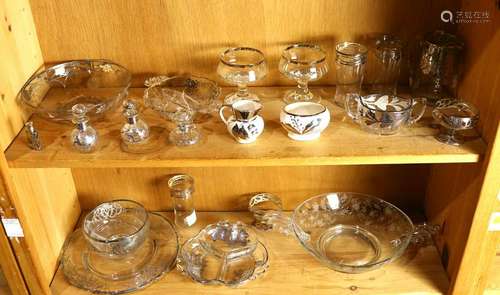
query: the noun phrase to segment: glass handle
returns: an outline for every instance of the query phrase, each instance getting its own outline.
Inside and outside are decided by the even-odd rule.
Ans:
[[[440,229],[440,226],[438,225],[429,224],[424,222],[416,225],[412,234],[410,241],[413,244],[420,246],[425,246],[431,244],[432,244],[432,236],[438,233]]]
[[[424,98],[416,98],[413,103],[409,121],[408,120],[408,125],[411,125],[418,121],[424,115],[426,108],[426,99]],[[416,115],[415,113],[416,110]]]
[[[350,118],[354,120],[358,120],[359,116],[359,110],[360,96],[356,94],[349,94],[345,96],[345,104],[344,106],[347,114]]]
[[[263,246],[261,242],[258,243],[261,244],[261,247],[263,250],[262,258],[256,261],[255,267],[254,271],[252,275],[249,279],[251,280],[255,280],[255,279],[263,274],[268,270],[269,266],[269,261],[267,249]]]
[[[224,114],[224,110],[227,108],[231,108],[232,110],[232,106],[228,105],[222,105],[219,110],[219,115],[221,119],[225,124],[226,125],[228,124],[228,120],[226,118]]]

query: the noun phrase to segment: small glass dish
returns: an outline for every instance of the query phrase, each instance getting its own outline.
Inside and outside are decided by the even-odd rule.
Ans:
[[[435,107],[432,113],[434,119],[438,121],[442,128],[439,134],[434,137],[438,140],[443,143],[451,145],[461,145],[465,141],[462,135],[458,134],[457,131],[473,129],[479,120],[479,110],[470,103],[463,101],[459,101],[447,99],[442,99],[436,102]]]
[[[260,50],[248,47],[237,47],[233,48],[230,48],[221,53],[217,70],[218,75],[227,82],[238,87],[238,91],[225,96],[224,103],[230,105],[239,100],[250,100],[259,101],[259,97],[255,94],[248,91],[247,85],[255,82],[265,77],[268,71],[264,55]]]
[[[298,83],[298,87],[294,90],[287,92],[283,99],[285,103],[304,102],[319,102],[321,97],[312,93],[308,87],[308,82],[318,80],[324,76],[328,71],[328,65],[326,61],[326,54],[319,46],[311,44],[293,44],[284,49],[280,59],[279,66],[280,72],[288,78],[294,80]]]
[[[20,91],[17,100],[31,111],[54,121],[72,121],[72,106],[82,104],[86,106],[90,120],[98,119],[110,111],[121,105],[121,101],[127,96],[131,81],[131,73],[122,66],[111,61],[98,59],[92,60],[76,60],[54,65],[36,73],[26,82]]]
[[[120,294],[132,292],[144,288],[158,280],[175,267],[179,246],[177,233],[173,225],[164,217],[155,213],[148,213],[148,219],[150,223],[150,230],[144,242],[133,251],[123,255],[111,256],[98,251],[88,242],[81,228],[72,233],[64,245],[61,260],[61,266],[65,277],[69,283],[77,287],[94,293],[105,294]]]
[[[85,237],[95,250],[103,254],[111,256],[123,255],[133,251],[140,246],[145,240],[149,232],[149,226],[148,213],[142,205],[136,202],[128,200],[113,200],[115,201],[106,202],[99,205],[86,215],[83,225],[83,231]]]
[[[221,221],[217,223],[209,225],[194,237],[187,241],[181,248],[178,260],[178,267],[184,274],[190,277],[195,281],[204,284],[219,284],[234,287],[239,286],[251,280],[255,279],[266,271],[268,267],[268,254],[267,250],[263,244],[259,242],[255,233],[251,228],[240,222],[235,222]]]

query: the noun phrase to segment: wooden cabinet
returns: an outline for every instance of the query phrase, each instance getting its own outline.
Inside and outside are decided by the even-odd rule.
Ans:
[[[495,286],[489,270],[495,271],[496,233],[487,229],[492,212],[500,211],[500,200],[496,199],[500,186],[500,142],[499,138],[500,96],[498,61],[500,49],[500,14],[493,1],[368,1],[198,0],[92,1],[1,0],[0,121],[1,171],[6,190],[2,207],[13,205],[10,215],[20,219],[25,235],[13,248],[27,288],[33,294],[85,294],[66,283],[58,267],[58,258],[65,240],[77,224],[82,213],[103,201],[125,196],[143,203],[149,210],[166,211],[172,208],[164,180],[172,173],[184,172],[195,176],[197,207],[202,212],[202,223],[225,217],[249,220],[246,211],[247,196],[263,190],[282,196],[285,209],[290,210],[306,198],[326,191],[356,191],[377,195],[441,227],[433,245],[407,255],[397,263],[364,275],[345,275],[328,270],[303,251],[295,241],[267,233],[263,234],[271,250],[271,267],[265,277],[237,290],[197,285],[173,271],[142,294],[179,293],[239,293],[266,294],[278,292],[317,294],[336,292],[343,294],[482,294],[487,286]],[[57,124],[32,116],[45,144],[44,151],[36,152],[27,148],[22,131],[23,122],[29,117],[16,102],[16,94],[30,75],[43,64],[70,59],[107,58],[122,64],[134,73],[134,84],[128,96],[141,99],[143,77],[153,73],[191,72],[218,80],[215,73],[218,52],[230,45],[250,45],[261,49],[268,59],[270,74],[254,89],[263,99],[266,129],[257,143],[239,146],[226,132],[225,126],[215,118],[201,125],[204,138],[197,146],[181,149],[169,145],[149,154],[132,154],[121,151],[118,133],[122,119],[114,115],[94,125],[101,134],[101,145],[95,154],[78,154],[67,144],[71,125]],[[332,113],[333,122],[318,141],[305,143],[290,141],[279,125],[280,96],[293,84],[279,74],[277,67],[280,52],[286,44],[299,41],[316,42],[327,51],[329,65],[334,63],[334,45],[341,40],[364,40],[374,32],[394,33],[407,40],[438,27],[454,31],[465,39],[467,48],[458,96],[477,105],[480,110],[479,138],[459,147],[443,145],[432,138],[437,131],[429,127],[430,117],[394,136],[382,137],[367,134],[354,125],[331,100],[336,78],[333,70],[315,85]],[[458,11],[488,11],[488,21],[480,24],[453,24],[441,22],[440,15],[443,10]],[[159,133],[171,127],[147,110],[143,116]],[[403,69],[402,81],[407,81],[408,69]]]

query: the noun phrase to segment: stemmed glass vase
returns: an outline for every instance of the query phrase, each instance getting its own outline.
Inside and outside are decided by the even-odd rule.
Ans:
[[[237,85],[238,89],[237,92],[231,93],[225,97],[224,104],[231,104],[242,99],[249,100],[260,101],[257,95],[248,91],[247,85],[255,82],[263,78],[267,73],[267,65],[263,53],[258,49],[247,47],[236,47],[225,50],[220,56],[217,72],[225,81],[233,85]]]
[[[288,78],[294,80],[298,83],[298,87],[295,89],[286,93],[284,98],[283,98],[286,103],[290,103],[302,101],[315,102],[319,102],[322,98],[318,95],[314,94],[309,90],[308,85],[309,82],[318,80],[328,72],[328,66],[326,62],[326,54],[319,46],[311,44],[293,44],[284,49],[280,59],[279,66],[280,72]]]

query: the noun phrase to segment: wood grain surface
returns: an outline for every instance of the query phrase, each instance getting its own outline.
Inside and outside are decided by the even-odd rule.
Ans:
[[[360,274],[345,274],[331,270],[322,265],[303,249],[295,238],[283,236],[275,232],[259,232],[259,238],[267,247],[270,257],[270,266],[267,272],[261,277],[239,288],[231,288],[219,286],[205,286],[194,282],[180,274],[178,270],[173,270],[160,280],[137,294],[219,294],[303,294],[307,295],[336,294],[384,295],[393,294],[445,294],[448,287],[448,283],[445,271],[440,263],[438,254],[434,246],[429,246],[418,250],[409,248],[399,260],[380,269]],[[199,219],[194,228],[180,230],[181,241],[184,241],[206,225],[221,220],[239,220],[251,223],[251,218],[248,213],[211,213],[199,213]],[[60,268],[51,283],[52,295],[81,295],[89,293],[68,284]]]
[[[68,234],[72,231],[80,215],[80,208],[70,169],[57,169],[11,169],[10,172],[17,194],[15,198],[16,210],[29,218],[23,224],[30,234],[29,238],[34,240],[30,245],[30,251],[37,269],[30,271],[35,272],[45,286],[49,285],[57,265],[57,261],[62,247]]]
[[[0,150],[4,151],[21,129],[25,120],[30,114],[23,110],[16,101],[17,94],[25,82],[35,70],[39,68],[43,63],[42,55],[37,37],[33,20],[32,12],[30,8],[29,0],[20,0],[16,1],[0,0],[0,7],[0,106]]]
[[[143,117],[153,127],[151,144],[154,148],[146,153],[136,154],[122,151],[119,131],[125,120],[117,110],[104,121],[94,123],[100,137],[98,151],[88,154],[82,154],[72,148],[69,138],[72,126],[68,124],[60,124],[36,118],[33,119],[45,146],[44,150],[39,152],[29,149],[24,136],[18,136],[5,154],[11,167],[102,167],[201,167],[284,166],[339,165],[374,164],[448,163],[463,162],[478,162],[485,146],[481,139],[476,139],[458,147],[439,143],[434,137],[438,130],[429,127],[433,119],[427,116],[411,127],[405,128],[395,135],[389,136],[380,136],[367,133],[348,118],[344,111],[331,102],[334,91],[332,87],[325,87],[315,90],[324,96],[323,103],[329,108],[331,115],[330,125],[322,134],[320,139],[308,142],[294,141],[288,138],[279,121],[279,113],[284,104],[280,99],[288,88],[282,87],[266,87],[253,89],[263,99],[263,109],[261,113],[266,123],[264,132],[253,144],[240,145],[230,136],[224,124],[216,115],[204,123],[199,125],[203,138],[199,143],[189,147],[176,147],[167,143],[167,134],[174,127],[151,110],[144,111]],[[130,97],[142,97],[143,89],[131,89]],[[235,90],[231,88],[224,88],[224,93]]]
[[[452,0],[436,1],[429,0],[413,1],[388,0],[382,1],[356,0],[347,1],[333,0],[317,0],[313,1],[297,0],[233,0],[229,1],[213,0],[190,0],[184,1],[150,0],[137,1],[90,0],[66,1],[30,0],[44,61],[48,63],[71,59],[92,58],[107,58],[122,64],[135,73],[160,73],[189,72],[217,79],[216,70],[219,53],[228,47],[245,45],[261,49],[266,56],[269,67],[269,73],[261,85],[274,85],[294,84],[279,73],[278,68],[279,56],[286,45],[297,42],[311,42],[321,45],[328,55],[328,63],[332,66],[330,72],[319,83],[332,85],[335,81],[334,60],[334,46],[341,41],[356,41],[365,43],[371,34],[384,32],[398,35],[405,40],[413,40],[415,36],[439,28],[453,29],[453,25],[440,21],[440,14],[444,9],[455,10],[461,3]]]
[[[75,185],[82,209],[91,209],[101,202],[124,197],[138,201],[151,210],[172,210],[172,205],[167,183],[170,176],[179,173],[187,173],[195,179],[195,202],[197,210],[206,211],[247,211],[249,198],[259,192],[270,192],[280,197],[286,210],[292,210],[305,199],[322,193],[340,191],[353,191],[375,195],[404,208],[423,209],[423,202],[429,169],[428,165],[373,165],[357,166],[256,167],[177,168],[116,168],[96,169],[82,168],[72,169]]]

